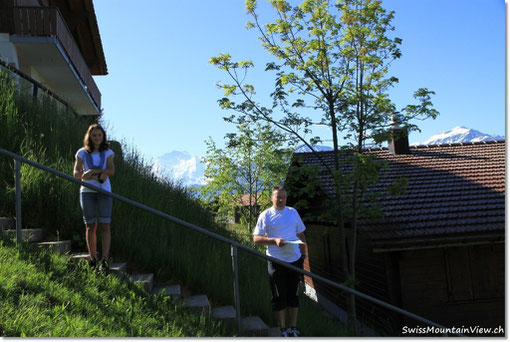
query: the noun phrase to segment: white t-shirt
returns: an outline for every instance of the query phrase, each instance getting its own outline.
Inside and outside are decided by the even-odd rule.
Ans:
[[[106,191],[111,192],[111,186],[109,177],[101,184],[97,180],[93,179],[89,180],[82,180],[85,182],[98,187]],[[83,162],[84,172],[95,168],[89,165],[86,157],[87,152],[85,148],[81,148],[76,152],[76,157],[81,159]],[[111,149],[107,149],[104,153],[104,162],[96,169],[103,169],[103,170],[107,168],[107,160],[109,157],[114,155],[114,153]],[[100,164],[101,160],[101,156],[99,152],[94,152],[90,154],[92,158],[92,164],[96,165]],[[82,186],[80,188],[80,192],[97,192],[93,190]]]
[[[272,207],[264,211],[260,214],[253,234],[256,235],[266,236],[272,238],[281,238],[289,241],[298,239],[297,234],[302,232],[306,229],[298,213],[294,208],[286,206],[284,209],[280,210]],[[274,245],[267,245],[266,254],[286,262],[293,262],[297,260],[302,256],[298,244],[286,244],[281,247]]]

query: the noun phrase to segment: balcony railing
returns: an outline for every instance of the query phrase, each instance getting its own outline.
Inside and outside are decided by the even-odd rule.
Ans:
[[[99,110],[101,109],[101,95],[97,86],[91,75],[90,70],[86,62],[79,49],[75,40],[61,14],[57,7],[13,7],[13,22],[14,24],[13,33],[19,36],[49,36],[56,37],[66,53],[74,68],[85,85],[89,94]]]

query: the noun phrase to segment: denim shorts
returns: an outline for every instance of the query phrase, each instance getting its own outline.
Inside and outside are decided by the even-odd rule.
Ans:
[[[99,223],[111,223],[111,216],[113,199],[110,197],[100,193],[90,192],[81,192],[80,195],[80,205],[82,209],[83,215],[83,219],[86,224],[90,224],[99,221]],[[97,209],[97,215],[95,214]]]

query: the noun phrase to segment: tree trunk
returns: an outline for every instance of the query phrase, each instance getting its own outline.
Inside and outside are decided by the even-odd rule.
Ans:
[[[341,195],[342,195],[341,186],[335,182],[336,211],[337,225],[339,232],[339,241],[342,270],[348,283],[351,284],[351,273],[349,269],[348,258],[348,249],[346,246],[346,237]],[[330,101],[329,107],[333,139],[335,172],[340,172],[339,150],[338,147],[337,124],[335,116],[334,101]],[[347,298],[348,326],[350,328],[354,335],[356,335],[356,320],[355,299],[354,295],[349,294]]]

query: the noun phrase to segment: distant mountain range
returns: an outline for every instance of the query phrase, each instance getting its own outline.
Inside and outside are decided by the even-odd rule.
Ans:
[[[173,181],[180,182],[186,186],[201,186],[207,183],[204,175],[205,169],[205,165],[201,163],[199,157],[192,155],[185,151],[172,151],[156,159],[154,163],[151,166],[152,172],[160,177],[165,177]]]
[[[303,145],[299,145],[294,151],[296,153],[306,153],[311,152],[311,149],[307,146],[304,143]],[[329,151],[333,150],[333,148],[328,146],[316,145],[312,145],[314,151],[318,152],[325,151]]]
[[[506,138],[504,136],[490,135],[480,132],[476,130],[458,126],[446,132],[434,135],[427,140],[421,143],[416,143],[411,145],[433,145],[453,143],[473,142],[490,141],[499,140],[503,140]]]
[[[185,151],[172,151],[156,159],[152,166],[152,170],[156,175],[180,182],[185,186],[201,186],[207,183],[204,173],[205,169],[205,165],[201,163],[199,157],[192,155]],[[453,143],[504,140],[505,136],[492,135],[486,134],[473,129],[458,126],[446,132],[440,133],[433,136],[421,143],[414,143],[411,145],[431,145]],[[300,145],[295,150],[296,153],[302,153],[311,152],[309,148],[305,145]],[[333,149],[328,146],[314,145],[313,147],[315,151],[328,151]]]

